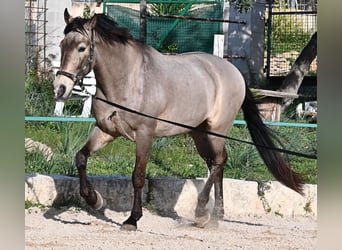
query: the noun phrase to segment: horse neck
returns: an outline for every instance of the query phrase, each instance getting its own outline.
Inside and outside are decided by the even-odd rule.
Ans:
[[[130,42],[127,44],[116,43],[112,45],[97,46],[96,51],[96,62],[94,66],[94,71],[97,81],[98,88],[102,91],[105,96],[111,96],[115,93],[116,96],[125,96],[125,93],[129,93],[132,88],[136,88],[137,81],[133,78],[141,68],[143,58],[141,48],[134,42]]]

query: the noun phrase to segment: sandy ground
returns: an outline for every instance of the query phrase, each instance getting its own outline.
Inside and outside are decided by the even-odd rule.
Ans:
[[[273,249],[317,249],[317,219],[310,217],[299,217],[291,218],[274,215],[252,216],[236,216],[226,217],[215,226],[210,226],[201,229],[193,226],[193,222],[185,219],[175,219],[154,215],[144,208],[144,215],[138,224],[138,230],[134,232],[120,231],[120,224],[128,217],[129,213],[111,211],[107,209],[100,211],[86,211],[78,208],[42,209],[34,207],[25,210],[25,249],[55,249],[80,249],[84,250],[103,249],[188,249]]]

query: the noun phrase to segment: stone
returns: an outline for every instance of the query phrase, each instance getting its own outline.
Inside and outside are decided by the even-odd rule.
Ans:
[[[276,181],[264,183],[231,179],[224,179],[223,184],[225,216],[236,215],[261,215],[267,213],[283,216],[317,216],[317,185],[306,184],[304,187],[305,196],[302,196]],[[202,190],[205,184],[206,178],[189,179],[169,178],[153,178],[146,180],[143,192],[143,205],[163,216],[175,218],[185,218],[190,220],[194,220],[194,211],[196,207],[198,195]],[[72,205],[87,206],[79,194],[79,181],[77,177],[70,177],[58,175],[27,175],[25,179],[25,200],[30,202],[47,206],[55,206]],[[91,176],[89,179],[95,189],[100,193],[104,200],[105,208],[117,211],[130,211],[133,203],[133,186],[130,178],[126,177],[98,176]],[[212,188],[207,206],[207,210],[212,211],[214,204],[214,192]]]

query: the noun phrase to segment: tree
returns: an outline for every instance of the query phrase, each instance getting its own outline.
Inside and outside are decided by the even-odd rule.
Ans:
[[[86,4],[86,5],[83,10],[83,18],[87,18],[89,19],[94,15],[94,11],[91,11],[91,10],[90,6]]]
[[[297,93],[301,85],[305,75],[308,73],[312,61],[316,58],[317,54],[317,31],[312,36],[308,43],[301,52],[297,59],[296,59],[289,72],[285,77],[278,91],[292,93]],[[285,98],[283,103],[282,110],[286,109],[293,101],[293,98]]]

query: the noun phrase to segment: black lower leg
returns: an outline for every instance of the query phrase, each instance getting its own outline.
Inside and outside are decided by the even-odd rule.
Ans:
[[[142,216],[142,192],[145,182],[145,165],[144,164],[142,168],[138,167],[136,167],[133,173],[132,178],[133,185],[134,189],[134,197],[133,206],[130,217],[123,223],[122,229],[127,230],[136,230],[137,226],[137,222]]]
[[[89,152],[86,147],[83,147],[76,155],[76,166],[78,171],[80,183],[80,193],[81,197],[83,197],[88,205],[93,206],[95,205],[97,201],[97,197],[95,192],[91,184],[87,178],[86,172],[87,160],[89,156]]]
[[[215,192],[215,201],[213,213],[213,217],[217,218],[218,219],[222,219],[224,215],[223,198],[223,184],[224,166],[225,162],[226,164],[227,159],[227,155],[225,150],[223,150],[223,155],[222,159],[215,168],[214,186]]]
[[[210,191],[213,184],[213,180],[212,175],[210,175],[203,189],[199,195],[198,197],[198,201],[195,212],[195,217],[201,217],[206,215],[207,214],[207,210],[205,208],[209,200]]]
[[[214,185],[215,191],[215,202],[213,212],[213,217],[217,218],[218,219],[222,219],[224,215],[223,200],[223,190],[222,183],[222,179],[219,175],[215,181]],[[223,168],[222,171],[223,173]]]
[[[135,191],[134,192],[134,200],[133,209],[132,209],[130,217],[123,223],[125,224],[132,224],[136,225],[136,223],[142,216],[142,211],[141,196],[142,190],[140,189]]]

